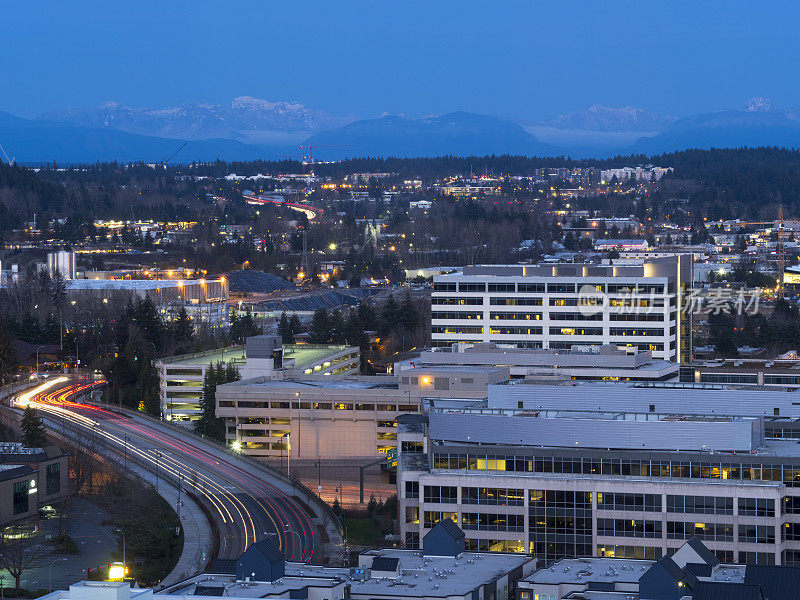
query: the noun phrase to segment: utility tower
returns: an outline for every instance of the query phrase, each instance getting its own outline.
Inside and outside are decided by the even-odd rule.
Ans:
[[[777,232],[778,242],[778,279],[776,289],[776,299],[784,299],[784,292],[785,253],[784,238],[784,224],[782,203],[780,202],[778,212]]]
[[[305,278],[308,278],[310,275],[309,270],[309,266],[307,246],[307,231],[305,226],[302,231],[302,251],[301,266],[301,270]]]

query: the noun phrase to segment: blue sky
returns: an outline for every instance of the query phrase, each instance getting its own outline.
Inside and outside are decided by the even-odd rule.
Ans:
[[[386,0],[182,1],[172,0],[127,2],[76,0],[3,2],[0,23],[0,110],[28,117],[62,107],[87,107],[110,99],[134,106],[164,106],[190,102],[223,102],[243,94],[274,100],[293,100],[334,113],[371,117],[384,113],[418,115],[463,110],[536,121],[598,103],[611,106],[634,105],[655,112],[681,115],[743,105],[750,96],[767,96],[778,106],[800,106],[800,37],[796,33],[800,3],[697,0],[636,1],[438,0]]]

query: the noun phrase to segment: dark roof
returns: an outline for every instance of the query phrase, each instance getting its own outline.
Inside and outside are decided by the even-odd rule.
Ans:
[[[259,552],[271,563],[281,562],[285,560],[284,556],[272,540],[268,538],[264,539],[254,543],[247,549],[249,550],[254,549]]]
[[[459,540],[465,537],[464,533],[455,523],[452,519],[448,518],[449,519],[443,519],[437,522],[433,527],[442,529],[454,540]]]
[[[268,293],[278,290],[285,289],[294,289],[295,285],[288,281],[277,276],[260,271],[250,270],[243,270],[241,271],[233,271],[226,274],[228,281],[230,291],[235,292]]]
[[[684,570],[692,574],[697,577],[710,577],[712,573],[712,566],[707,564],[701,563],[687,563]]]
[[[709,565],[714,566],[718,565],[720,562],[718,558],[705,546],[699,538],[695,536],[689,539],[686,543],[699,555],[703,562]]]
[[[214,574],[235,574],[236,570],[236,559],[216,559],[212,564],[208,572]]]
[[[672,577],[676,582],[682,580],[685,575],[684,571],[678,566],[670,556],[664,556],[655,563],[662,567],[670,577]]]
[[[197,596],[220,596],[220,597],[224,595],[224,586],[218,586],[196,585],[194,591],[192,595]]]
[[[761,588],[757,585],[750,585],[738,583],[712,582],[700,582],[694,592],[693,596],[693,600],[763,600]]]
[[[381,572],[396,572],[400,561],[397,557],[380,557],[380,556],[373,559],[371,570]]]
[[[788,600],[797,598],[800,587],[800,567],[767,565],[747,565],[745,572],[744,584],[760,585],[763,595],[770,600]]]
[[[0,481],[4,481],[20,477],[29,475],[34,473],[34,471],[30,466],[26,465],[21,465],[15,468],[0,470]]]
[[[32,344],[18,339],[12,341],[12,347],[14,348],[18,362],[23,365],[36,365],[37,348],[39,356],[39,362],[44,363],[45,355],[57,355],[61,352],[59,344]]]

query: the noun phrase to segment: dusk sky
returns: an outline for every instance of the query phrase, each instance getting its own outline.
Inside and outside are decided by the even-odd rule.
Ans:
[[[690,1],[499,1],[491,2],[423,0],[387,1],[212,1],[176,2],[57,1],[3,2],[0,61],[0,110],[28,117],[63,107],[89,107],[109,99],[140,107],[159,107],[191,102],[224,102],[241,95],[298,102],[333,113],[373,117],[385,112],[415,116],[461,110],[532,120],[547,118],[598,103],[610,106],[634,105],[653,112],[680,115],[741,106],[752,96],[767,96],[779,107],[800,105],[800,35],[800,2]]]

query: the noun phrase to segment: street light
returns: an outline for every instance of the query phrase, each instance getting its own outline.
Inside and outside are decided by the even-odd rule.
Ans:
[[[123,573],[126,566],[126,540],[124,530],[120,528],[116,530],[117,532],[121,533],[123,540]]]
[[[69,560],[66,558],[58,558],[54,560],[53,560],[49,568],[49,589],[52,593],[53,588],[52,583],[52,568],[55,563],[56,562]]]
[[[284,533],[291,533],[297,536],[298,542],[301,548],[301,556],[302,554],[302,539],[297,531],[293,530],[287,522],[284,527]]]

